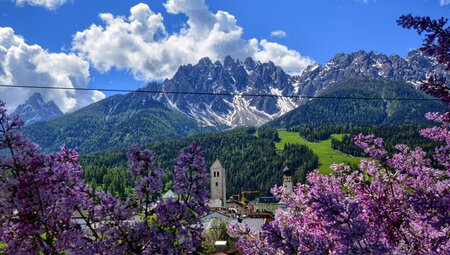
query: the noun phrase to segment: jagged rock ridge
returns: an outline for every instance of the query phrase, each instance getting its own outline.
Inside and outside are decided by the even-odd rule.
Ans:
[[[172,79],[165,80],[162,84],[151,83],[148,88],[167,91],[219,93],[246,94],[270,94],[289,95],[294,92],[288,76],[282,69],[271,62],[263,64],[248,58],[243,62],[226,57],[223,64],[217,60],[214,64],[209,58],[202,58],[198,64],[181,66]],[[168,106],[195,118],[206,125],[219,125],[223,124],[232,127],[244,125],[260,125],[295,108],[297,105],[293,100],[285,98],[246,97],[240,96],[220,96],[167,94],[154,97]]]
[[[438,65],[435,60],[425,56],[419,50],[412,50],[405,59],[397,55],[388,56],[380,53],[360,51],[349,54],[338,54],[324,65],[320,65],[316,64],[308,66],[301,76],[292,77],[293,82],[299,84],[299,93],[303,95],[315,95],[322,90],[333,86],[338,82],[349,79],[360,78],[376,78],[400,81],[404,81],[416,85],[421,81],[433,74],[444,74],[444,66]]]

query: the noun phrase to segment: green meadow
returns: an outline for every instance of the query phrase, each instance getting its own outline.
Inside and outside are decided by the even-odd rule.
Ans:
[[[318,169],[321,173],[326,174],[330,173],[330,169],[329,166],[335,163],[358,164],[362,158],[350,156],[342,152],[331,148],[331,139],[324,140],[318,143],[310,142],[303,138],[296,132],[278,131],[280,139],[280,142],[275,143],[276,148],[282,150],[285,144],[291,143],[292,144],[302,144],[307,146],[318,156],[319,160],[319,165]],[[332,136],[336,139],[341,140],[343,135],[341,134],[333,134]]]

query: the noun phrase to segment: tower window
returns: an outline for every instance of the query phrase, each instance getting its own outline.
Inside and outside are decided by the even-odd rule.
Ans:
[[[214,183],[216,184],[216,187],[218,187],[218,182]]]
[[[219,172],[217,172],[217,177],[219,177]]]
[[[216,172],[214,170],[214,177],[216,177]]]

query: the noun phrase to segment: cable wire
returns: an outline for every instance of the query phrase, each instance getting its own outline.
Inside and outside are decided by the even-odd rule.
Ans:
[[[85,88],[63,87],[37,86],[39,85],[18,85],[0,84],[0,87],[7,88],[22,88],[41,89],[64,90],[89,91],[115,92],[138,93],[163,94],[188,95],[215,96],[224,96],[257,97],[282,98],[316,99],[326,99],[349,100],[375,100],[398,101],[440,101],[440,99],[434,98],[413,98],[383,97],[358,97],[336,96],[319,96],[297,95],[287,95],[265,94],[236,93],[224,93],[202,92],[176,91],[164,91],[152,90],[140,89],[136,90],[126,89],[95,88]]]

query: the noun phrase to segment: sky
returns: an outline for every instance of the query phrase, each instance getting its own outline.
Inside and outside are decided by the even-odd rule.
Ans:
[[[435,18],[450,17],[450,0],[151,0],[147,1],[63,0],[0,0],[0,84],[33,85],[59,87],[134,89],[145,86],[148,81],[161,81],[172,76],[180,65],[197,63],[200,58],[208,57],[214,60],[221,60],[227,55],[241,59],[251,57],[262,62],[272,61],[290,74],[299,74],[309,65],[315,63],[324,64],[338,53],[351,53],[359,50],[374,51],[387,54],[396,54],[405,57],[410,50],[420,47],[423,39],[413,31],[402,28],[395,24],[399,16],[410,13]],[[52,100],[65,112],[73,111],[111,95],[98,91],[73,91],[39,90],[46,101]],[[0,100],[5,101],[10,111],[26,100],[36,89],[0,88]]]

